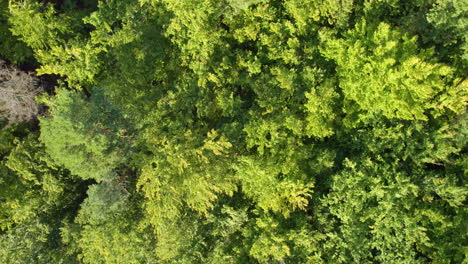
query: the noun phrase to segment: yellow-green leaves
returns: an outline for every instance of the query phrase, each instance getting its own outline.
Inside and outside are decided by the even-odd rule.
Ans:
[[[334,134],[334,124],[338,115],[339,115],[340,111],[338,104],[340,96],[336,91],[336,82],[332,80],[327,80],[322,84],[311,88],[310,92],[305,93],[308,100],[304,107],[307,109],[306,126],[306,134],[309,136],[313,136],[319,138],[330,136]]]
[[[207,138],[204,142],[204,146],[203,148],[207,150],[211,150],[217,156],[225,154],[225,153],[228,149],[232,147],[232,144],[226,140],[227,139],[222,136],[219,137],[219,136],[216,130],[210,130],[212,131],[208,132]]]
[[[32,49],[38,64],[20,65],[42,75],[47,95],[38,100],[46,106],[39,111],[40,123],[23,130],[0,131],[0,263],[126,263],[229,264],[250,263],[281,264],[338,263],[462,263],[466,257],[466,205],[467,88],[465,54],[465,0],[116,0],[10,1],[10,8],[0,0],[0,29],[0,48],[13,46],[4,32],[10,31]],[[16,47],[0,55],[14,58]]]
[[[287,217],[296,210],[306,210],[311,197],[312,189],[314,185],[312,180],[308,181],[303,179],[298,164],[293,164],[298,161],[293,158],[287,160],[285,164],[275,164],[274,159],[270,160],[258,157],[243,157],[239,159],[239,164],[234,167],[236,170],[236,177],[241,184],[243,192],[250,198],[256,202],[258,207],[266,211],[271,211],[282,214]]]
[[[63,44],[65,38],[70,36],[73,32],[73,27],[70,23],[72,22],[69,17],[58,15],[52,5],[45,5],[29,0],[24,1],[10,1],[10,8],[11,16],[9,21],[12,25],[12,31],[14,35],[18,36],[20,40],[24,41],[28,46],[34,50],[46,50],[49,48]]]
[[[352,12],[353,2],[352,0],[346,0],[342,1],[338,0],[307,0],[303,1],[299,0],[289,0],[285,1],[284,5],[289,14],[294,18],[296,25],[301,33],[304,33],[308,31],[312,24],[320,24],[325,23],[338,26],[339,27],[343,27],[347,25],[350,14]]]
[[[427,111],[439,106],[436,100],[438,94],[446,90],[452,70],[449,66],[434,62],[431,58],[433,50],[420,50],[417,45],[415,37],[411,38],[406,34],[384,23],[376,25],[359,22],[355,29],[347,32],[342,39],[323,35],[324,46],[322,50],[323,54],[337,63],[337,71],[339,78],[339,84],[344,96],[344,111],[351,116],[357,114],[359,119],[363,121],[373,116],[383,115],[388,118],[395,118],[407,120],[428,120]]]

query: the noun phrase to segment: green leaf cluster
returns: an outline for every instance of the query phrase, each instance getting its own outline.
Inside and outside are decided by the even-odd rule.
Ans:
[[[367,1],[309,0],[214,0],[0,1],[0,55],[13,63],[23,62],[54,83],[35,99],[45,107],[38,121],[0,128],[0,262],[5,263],[428,263],[466,263],[467,143],[466,16],[468,11],[466,0],[371,0]],[[26,63],[33,56],[37,63]]]

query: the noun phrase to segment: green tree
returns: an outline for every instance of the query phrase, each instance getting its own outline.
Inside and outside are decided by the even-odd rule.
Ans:
[[[355,125],[379,115],[389,118],[395,118],[409,120],[428,120],[428,115],[438,116],[439,112],[448,109],[457,112],[463,112],[462,89],[450,85],[452,70],[449,66],[430,60],[434,50],[419,50],[415,37],[411,37],[397,30],[392,29],[390,25],[382,23],[378,25],[359,22],[354,30],[349,30],[343,39],[336,39],[324,33],[324,46],[322,50],[323,54],[337,63],[337,73],[339,77],[339,85],[343,93],[343,109],[350,125]],[[450,99],[440,100],[444,94],[450,95]]]
[[[6,0],[1,0],[0,3],[0,56],[8,60],[12,63],[17,65],[25,62],[31,59],[33,55],[32,51],[24,42],[20,41],[17,37],[13,36],[12,32],[10,30],[10,24],[8,23],[9,11],[8,6],[10,1]]]
[[[46,146],[47,153],[59,164],[70,170],[72,174],[78,175],[84,179],[95,179],[99,181],[113,178],[112,171],[125,161],[128,154],[131,135],[130,127],[118,109],[108,102],[101,89],[95,88],[91,97],[87,99],[84,95],[62,89],[58,90],[56,96],[44,102],[50,107],[50,117],[41,118],[41,134],[40,139]]]
[[[47,110],[40,119],[40,131],[34,126],[16,125],[0,130],[0,220],[0,263],[408,263],[466,263],[466,210],[466,175],[467,101],[465,0],[368,0],[364,1],[312,0],[172,0],[46,1],[24,0],[0,3],[0,38],[12,35],[30,48],[38,64],[37,73],[60,79],[57,88],[47,87],[48,95],[40,98]],[[13,45],[1,55],[20,60],[24,55]]]
[[[21,135],[20,128],[10,128],[11,130],[1,130],[2,142],[8,141],[7,145],[2,143],[2,159],[0,163],[0,185],[1,191],[0,198],[2,202],[0,208],[0,227],[2,231],[0,235],[0,262],[8,263],[76,263],[75,258],[67,253],[60,237],[60,228],[62,219],[74,214],[74,209],[82,194],[81,182],[72,176],[65,170],[56,165],[48,155],[34,133],[30,133],[26,135]]]

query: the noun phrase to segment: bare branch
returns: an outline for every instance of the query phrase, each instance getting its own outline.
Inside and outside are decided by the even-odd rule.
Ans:
[[[29,122],[35,119],[39,111],[39,107],[34,98],[42,92],[43,92],[43,88],[39,84],[38,79],[30,73],[25,72],[12,68],[6,66],[4,62],[0,60],[0,116],[8,121],[9,125],[16,123]]]

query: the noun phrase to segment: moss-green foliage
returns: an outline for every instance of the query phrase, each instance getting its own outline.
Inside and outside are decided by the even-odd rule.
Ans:
[[[427,37],[439,45],[441,53],[453,59],[455,64],[460,65],[466,72],[468,57],[468,46],[467,42],[468,38],[468,16],[466,12],[468,8],[468,1],[464,0],[457,1],[449,0],[438,0],[431,10],[427,13],[426,17],[429,23],[434,27],[434,31],[429,35]]]
[[[171,0],[45,1],[23,0],[0,3],[0,45],[14,41],[1,55],[13,62],[23,61],[29,49],[38,63],[37,74],[61,76],[57,86],[37,100],[48,108],[35,126],[26,129],[19,126],[0,130],[0,201],[0,262],[7,263],[382,263],[466,263],[466,211],[467,137],[466,23],[467,5],[465,0],[380,0],[358,1],[318,0]]]

